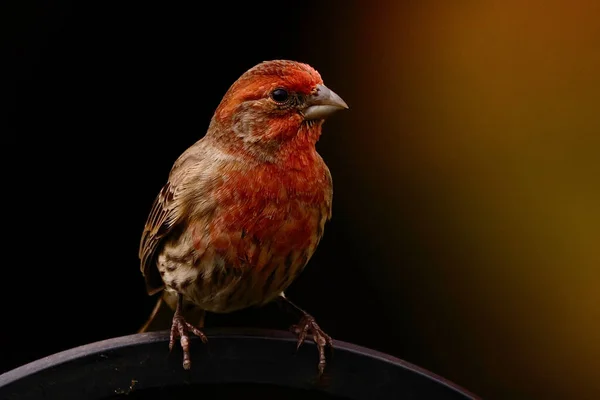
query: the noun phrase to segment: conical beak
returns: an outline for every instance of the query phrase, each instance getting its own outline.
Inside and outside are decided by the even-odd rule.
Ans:
[[[336,111],[349,108],[342,98],[325,86],[323,85],[318,85],[313,93],[307,99],[307,106],[303,112],[304,118],[307,120],[324,119]]]

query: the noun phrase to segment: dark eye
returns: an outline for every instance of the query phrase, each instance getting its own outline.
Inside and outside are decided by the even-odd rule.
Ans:
[[[280,89],[275,89],[271,94],[272,99],[275,101],[279,103],[283,103],[284,102],[289,98],[289,94],[286,90],[279,88]]]

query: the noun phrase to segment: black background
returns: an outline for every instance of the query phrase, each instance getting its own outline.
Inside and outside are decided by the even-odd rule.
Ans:
[[[2,371],[77,345],[136,332],[149,314],[156,300],[146,295],[137,257],[140,234],[154,197],[162,187],[175,157],[203,135],[215,107],[231,83],[243,72],[262,60],[286,58],[312,63],[335,91],[342,84],[328,78],[327,19],[335,17],[335,7],[324,5],[318,11],[309,1],[283,10],[282,5],[218,4],[181,9],[175,4],[144,2],[78,2],[30,6],[20,3],[7,13],[11,50],[9,61],[17,61],[10,82],[19,90],[10,93],[10,128],[5,138],[8,166],[8,188],[10,239],[5,249],[10,254],[3,279],[6,298],[0,351]],[[369,248],[352,237],[352,219],[339,214],[326,228],[327,233],[309,267],[288,292],[289,297],[313,314],[331,336],[424,362],[421,351],[405,344],[411,335],[403,328],[403,316],[389,315],[375,285],[365,280],[357,266],[371,262]],[[274,306],[261,310],[250,310],[227,316],[208,316],[207,325],[242,325],[287,328],[291,321]],[[324,158],[335,149],[336,123],[333,119],[324,129],[332,134],[318,146]]]

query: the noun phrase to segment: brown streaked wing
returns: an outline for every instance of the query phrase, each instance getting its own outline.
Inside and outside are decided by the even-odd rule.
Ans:
[[[182,221],[189,209],[187,202],[192,198],[208,198],[204,194],[210,191],[222,181],[221,175],[216,172],[222,162],[214,157],[219,152],[211,147],[211,142],[201,139],[190,147],[176,160],[170,173],[168,181],[157,196],[153,204],[142,234],[139,248],[140,268],[145,278],[148,293],[152,295],[163,289],[164,285],[155,261],[161,243]],[[203,201],[200,211],[207,213],[214,209],[214,204],[210,201]]]
[[[154,294],[163,289],[164,285],[157,268],[154,264],[155,256],[156,251],[160,242],[172,229],[181,215],[176,189],[170,180],[161,190],[153,204],[142,234],[139,250],[140,266],[141,271],[146,280],[147,291],[150,295]]]

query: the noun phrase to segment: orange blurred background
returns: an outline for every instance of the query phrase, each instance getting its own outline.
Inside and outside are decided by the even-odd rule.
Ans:
[[[537,398],[600,398],[600,385],[600,1],[442,1],[411,2],[362,2],[352,7],[335,7],[341,21],[355,28],[339,33],[330,49],[332,59],[353,61],[333,64],[327,76],[334,76],[337,92],[350,99],[351,112],[335,120],[336,130],[352,132],[349,140],[324,138],[327,157],[335,167],[336,198],[356,197],[356,201],[338,203],[337,215],[352,216],[356,231],[366,241],[378,238],[372,250],[389,262],[363,267],[377,285],[384,285],[393,313],[411,309],[411,323],[420,328],[425,346],[433,346],[437,355],[428,367],[484,396],[515,399],[526,393]],[[397,259],[411,259],[415,262],[392,267]]]

